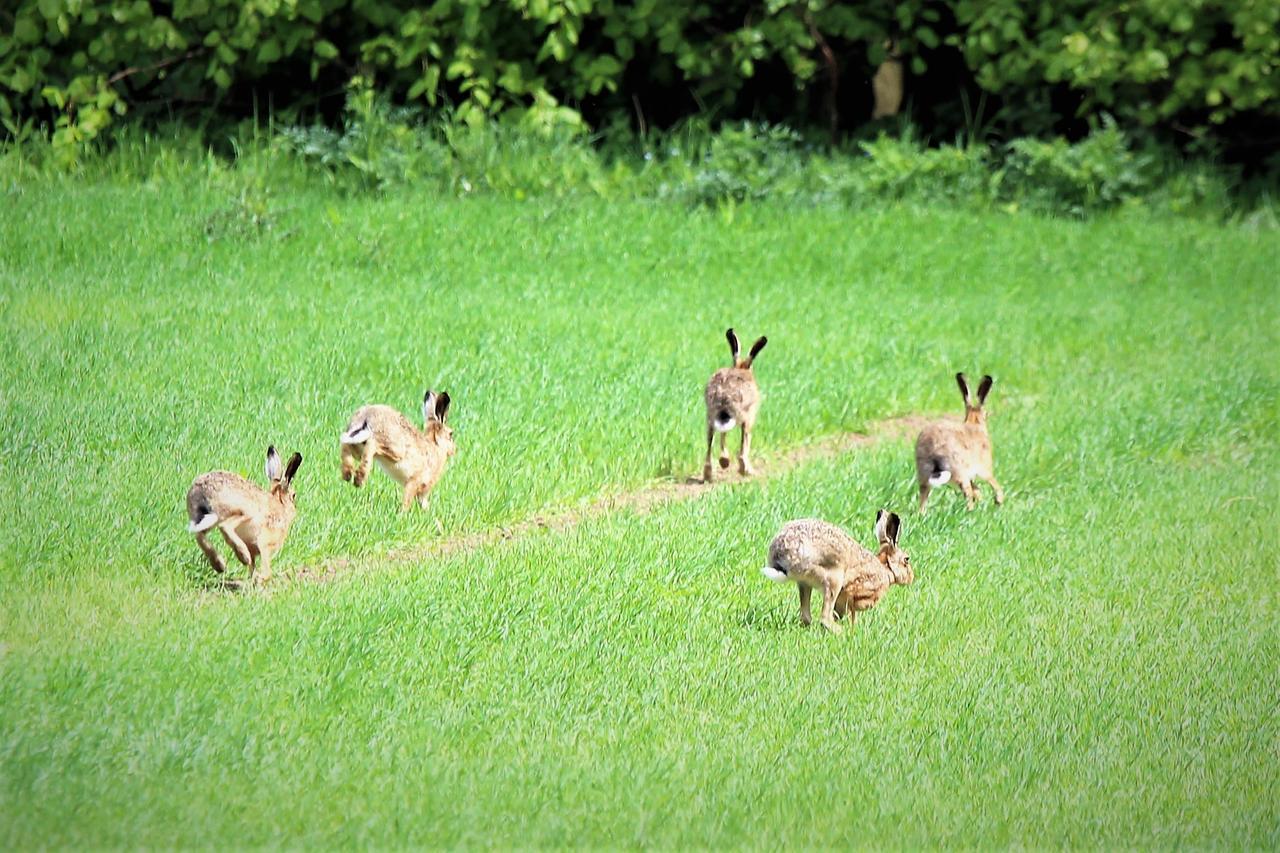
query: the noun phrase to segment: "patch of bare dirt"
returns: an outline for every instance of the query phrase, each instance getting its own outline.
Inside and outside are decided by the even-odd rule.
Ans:
[[[756,474],[746,478],[736,472],[736,466],[726,471],[717,469],[713,483],[704,483],[700,477],[664,480],[636,491],[599,498],[584,507],[536,515],[512,524],[397,549],[380,558],[380,562],[398,563],[413,562],[471,552],[502,541],[517,539],[542,531],[563,532],[589,520],[620,511],[643,514],[670,503],[693,499],[719,486],[758,481],[783,474],[800,466],[820,459],[830,459],[884,440],[897,440],[914,436],[926,424],[937,419],[916,414],[875,422],[868,433],[845,433],[788,449],[763,460],[755,460]],[[337,556],[314,566],[302,566],[290,573],[293,580],[310,583],[330,582],[353,566],[353,560]]]

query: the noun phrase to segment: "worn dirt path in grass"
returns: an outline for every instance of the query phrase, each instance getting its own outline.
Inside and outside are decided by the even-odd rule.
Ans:
[[[535,515],[512,524],[396,549],[381,557],[361,558],[334,557],[315,565],[298,567],[287,575],[294,581],[317,583],[331,581],[364,560],[395,564],[408,563],[475,551],[497,542],[516,539],[542,531],[563,532],[589,520],[620,511],[646,513],[667,504],[697,498],[720,485],[759,481],[784,474],[800,466],[817,460],[833,458],[887,439],[899,439],[915,435],[923,425],[937,418],[917,415],[909,415],[875,422],[867,433],[846,433],[828,437],[755,460],[756,475],[745,478],[736,472],[736,458],[729,470],[717,469],[715,483],[708,485],[699,477],[659,482],[635,491],[599,498],[584,507]]]

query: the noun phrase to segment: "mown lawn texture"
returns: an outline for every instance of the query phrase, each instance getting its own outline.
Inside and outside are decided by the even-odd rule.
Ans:
[[[224,191],[167,184],[9,187],[0,219],[0,499],[0,845],[389,844],[472,845],[1280,845],[1280,518],[1280,241],[1271,233],[1132,213],[1083,223],[944,210],[741,208],[732,217],[655,203],[347,198],[318,189],[282,198],[266,235],[242,229]],[[724,327],[771,338],[756,367],[765,398],[753,448],[765,475],[778,452],[896,415],[959,411],[953,372],[993,373],[991,428],[1008,503],[967,514],[954,488],[935,493],[927,519],[917,516],[910,440],[893,440],[638,514],[627,510],[429,560],[385,560],[391,551],[488,529],[700,471],[703,382],[727,357]],[[796,625],[796,593],[759,576],[769,538],[786,519],[820,514],[868,542],[880,506],[899,510],[916,574],[840,638]],[[266,444],[303,452],[297,519],[268,593],[217,591],[185,527],[184,491],[197,473],[223,467],[259,480]],[[397,487],[378,470],[361,492],[338,479],[337,435],[357,405],[382,401],[414,414],[425,387],[449,390],[459,451],[426,512],[398,513]],[[330,584],[292,582],[289,575],[338,555],[353,560]]]

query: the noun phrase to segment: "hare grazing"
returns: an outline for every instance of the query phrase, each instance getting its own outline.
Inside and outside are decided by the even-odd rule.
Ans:
[[[730,328],[726,333],[733,359],[733,366],[717,370],[708,381],[705,392],[707,416],[707,449],[704,467],[704,482],[712,482],[712,446],[716,432],[720,434],[720,467],[728,468],[730,463],[726,450],[726,434],[739,424],[742,432],[739,460],[739,472],[744,475],[755,474],[749,458],[751,432],[756,419],[761,397],[752,369],[754,359],[767,343],[767,338],[762,336],[754,343],[745,359],[740,358],[740,346],[734,330]]]
[[[800,598],[800,622],[806,626],[811,623],[810,596],[814,587],[822,590],[821,624],[837,634],[841,629],[837,623],[848,610],[852,625],[858,611],[873,608],[891,584],[912,584],[914,576],[908,555],[897,546],[901,523],[898,515],[881,509],[877,514],[875,532],[879,545],[877,553],[870,552],[838,526],[816,519],[806,519],[786,523],[770,544],[767,564],[762,570],[765,576],[778,582],[794,581],[798,585]]]
[[[197,477],[187,493],[187,505],[190,522],[188,528],[217,573],[223,573],[226,567],[222,558],[206,538],[209,531],[216,526],[239,560],[251,569],[253,581],[261,583],[271,577],[270,558],[282,545],[296,514],[295,495],[291,485],[303,458],[294,453],[282,473],[281,458],[273,447],[268,447],[265,473],[270,484],[269,492],[233,472],[215,471]]]
[[[451,399],[447,392],[436,393],[428,389],[423,402],[424,427],[420,432],[397,410],[385,405],[369,405],[356,410],[340,440],[341,450],[342,477],[358,487],[364,483],[374,460],[395,480],[403,486],[402,510],[408,509],[416,498],[422,508],[428,507],[430,492],[442,474],[448,460],[456,451],[451,428],[444,423]]]
[[[955,482],[967,499],[967,509],[972,510],[979,496],[974,479],[984,480],[993,488],[997,505],[1004,502],[1004,491],[994,477],[992,447],[987,425],[987,416],[983,406],[993,383],[991,375],[983,376],[978,387],[976,405],[971,401],[965,375],[957,372],[956,380],[965,403],[964,422],[942,421],[927,426],[918,436],[915,452],[919,490],[919,509],[923,516],[930,492],[933,487]]]

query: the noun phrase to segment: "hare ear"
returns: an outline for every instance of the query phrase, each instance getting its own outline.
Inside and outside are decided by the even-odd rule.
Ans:
[[[764,349],[767,343],[767,337],[762,336],[755,341],[749,352],[749,360],[753,361],[760,351]]]
[[[301,453],[295,452],[291,457],[285,469],[284,479],[286,483],[292,482],[302,461]]]
[[[958,372],[956,375],[956,381],[966,405],[966,407],[969,403],[969,391],[966,378],[963,372]]]
[[[446,392],[441,392],[436,401],[435,410],[435,417],[443,423],[451,401],[450,395]]]
[[[889,515],[884,509],[880,509],[877,513],[874,532],[878,542],[882,543],[886,541],[886,525]]]
[[[901,521],[899,516],[895,513],[890,512],[887,516],[885,528],[885,534],[887,542],[896,548],[898,541],[901,529]]]
[[[436,403],[437,396],[433,390],[427,390],[424,396],[422,410],[424,422],[429,421],[435,417]]]
[[[736,365],[739,358],[740,350],[740,345],[737,337],[733,329],[729,328],[726,333],[726,338],[730,346],[733,360]]]
[[[281,478],[281,459],[274,446],[269,446],[267,453],[265,469],[266,476],[269,481],[275,481]]]
[[[980,381],[977,391],[978,400],[980,406],[984,404],[987,396],[993,384],[993,378],[989,375],[984,375]]]

